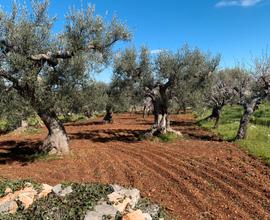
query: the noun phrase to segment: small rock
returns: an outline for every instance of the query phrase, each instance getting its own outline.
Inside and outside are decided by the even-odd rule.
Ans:
[[[120,213],[124,213],[126,209],[130,206],[132,205],[129,205],[133,202],[132,201],[130,198],[126,198],[120,202],[112,204],[114,205],[112,206],[120,212]]]
[[[114,192],[112,193],[107,196],[110,202],[115,203],[116,203],[120,200],[123,199],[123,195],[118,193],[119,192]]]
[[[8,201],[6,201],[0,204],[0,212],[1,214],[5,214],[9,213],[12,214],[16,213],[16,212],[18,208],[18,206],[16,202],[12,200]]]
[[[36,194],[37,196],[37,191],[32,187],[27,187],[22,190],[15,192],[14,195],[16,196],[16,200],[20,201],[23,205],[25,209],[29,208],[29,207],[34,201]]]
[[[148,217],[150,216],[145,216],[145,214],[143,214],[141,210],[136,210],[138,211],[135,211],[125,215],[124,217],[123,215],[123,220],[152,220],[151,215],[150,218],[150,219],[146,217]]]
[[[32,183],[28,182],[27,182],[23,185],[26,187],[33,187]]]
[[[85,217],[84,220],[102,220],[102,216],[99,215],[101,214],[95,211],[90,211],[88,212],[87,212]]]
[[[150,214],[148,213],[143,213],[144,219],[147,220],[152,220],[152,218]]]
[[[64,197],[69,194],[73,192],[72,188],[73,187],[69,186],[67,187],[61,191],[59,195],[63,197]]]
[[[132,200],[130,204],[132,208],[135,208],[136,205],[140,199],[140,191],[136,189],[131,189],[133,190],[126,190],[124,191],[125,195],[131,199]]]
[[[46,184],[42,184],[42,190],[38,195],[38,199],[45,197],[50,193],[52,192],[53,187],[49,185]]]
[[[62,190],[62,185],[60,184],[58,184],[52,188],[52,190],[54,193],[58,195],[58,193],[59,195]]]
[[[160,207],[158,205],[152,204],[154,205],[151,205],[143,209],[143,210],[145,213],[149,213],[150,214],[152,218],[157,218],[160,210]]]
[[[111,185],[112,189],[113,187],[114,192],[118,192],[122,190],[124,188],[120,186],[115,184],[116,185]]]
[[[114,207],[119,208],[118,210],[122,213],[125,209],[128,205],[129,206],[133,209],[133,207],[134,209],[140,198],[140,191],[136,189],[128,189],[121,187],[117,185],[112,185],[112,186],[115,191],[112,193],[108,195],[109,201],[113,203],[114,205]]]
[[[109,215],[114,216],[116,215],[118,210],[111,205],[109,205],[105,202],[101,203],[101,204],[96,206],[94,210],[97,212],[102,213],[104,215]]]
[[[113,219],[117,213],[118,210],[116,209],[111,205],[109,205],[105,202],[103,202],[95,207],[94,211],[91,211],[87,212],[87,213],[84,220],[102,220],[103,218],[103,216],[111,216]]]
[[[8,188],[5,189],[5,194],[8,194],[13,192],[13,190],[12,189],[8,187]]]

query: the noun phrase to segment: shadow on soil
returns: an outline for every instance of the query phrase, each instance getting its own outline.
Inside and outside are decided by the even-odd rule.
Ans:
[[[2,141],[4,142],[0,142],[0,164],[7,164],[15,162],[18,162],[22,164],[20,165],[26,165],[33,162],[39,157],[41,156],[41,153],[37,150],[38,148],[42,143],[42,142],[25,141],[21,142],[11,141]]]
[[[142,130],[138,130],[120,129],[102,129],[98,130],[92,130],[84,132],[74,133],[73,133],[69,135],[71,139],[88,139],[94,142],[99,142],[104,143],[113,141],[128,142],[126,143],[142,141],[141,140],[141,138],[146,131]]]
[[[197,125],[194,121],[171,121],[171,126],[182,132],[183,135],[188,137],[189,138],[194,140],[211,141],[219,141],[219,142],[223,141],[221,138],[214,134],[208,131],[204,130]]]
[[[84,126],[99,125],[104,125],[104,122],[102,121],[85,121],[87,122],[83,122],[69,123],[65,123],[65,127],[69,127],[70,126],[74,127],[79,126],[77,127]]]
[[[33,141],[29,140],[18,142],[12,140],[8,141],[4,141],[0,142],[0,164],[7,164],[15,162],[20,162],[23,166],[33,162],[37,159],[43,156],[38,150],[38,147],[43,143],[40,141]],[[96,130],[91,130],[83,132],[74,133],[70,133],[69,136],[72,139],[87,139],[96,142],[105,143],[115,141],[124,142],[128,143],[141,141],[143,136],[146,132],[146,130],[119,129],[118,129],[100,129]],[[171,121],[171,125],[177,130],[183,133],[183,135],[191,139],[203,140],[208,141],[222,141],[219,137],[212,133],[204,130],[199,127],[192,121]],[[89,126],[93,125],[104,124],[102,122],[92,121],[93,122],[75,123],[71,123],[65,126]]]

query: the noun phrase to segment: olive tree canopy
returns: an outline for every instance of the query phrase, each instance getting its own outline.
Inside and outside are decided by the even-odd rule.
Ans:
[[[57,118],[55,110],[57,106],[55,106],[56,101],[53,94],[58,91],[61,86],[68,81],[78,82],[91,70],[109,62],[112,54],[112,47],[117,41],[130,39],[130,34],[126,27],[115,18],[109,23],[105,22],[103,18],[95,14],[94,8],[90,6],[86,9],[77,10],[73,9],[69,11],[66,17],[66,24],[63,31],[57,34],[53,33],[52,29],[55,19],[48,16],[48,10],[49,2],[46,0],[43,2],[35,0],[32,3],[32,10],[14,4],[11,13],[0,11],[0,77],[10,86],[17,91],[20,96],[27,101],[40,117],[46,126],[49,132],[48,136],[44,142],[42,150],[52,153],[60,153],[65,154],[69,152],[68,139],[64,128]]]
[[[178,87],[186,83],[192,88],[198,88],[199,86],[203,86],[204,82],[216,69],[220,60],[219,56],[213,56],[202,52],[198,49],[192,49],[187,46],[185,46],[175,53],[168,51],[163,51],[155,57],[151,57],[151,53],[147,48],[143,47],[139,53],[133,48],[127,49],[116,57],[114,64],[114,75],[113,79],[123,86],[140,88],[144,97],[150,97],[153,106],[155,119],[154,124],[151,130],[148,134],[152,135],[169,132],[175,132],[170,128],[169,113],[169,104],[174,97],[177,97]]]

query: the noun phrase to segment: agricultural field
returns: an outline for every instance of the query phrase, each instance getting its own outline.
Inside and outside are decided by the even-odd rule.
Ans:
[[[236,144],[222,141],[215,135],[198,127],[192,115],[172,116],[172,124],[175,129],[183,133],[183,138],[172,138],[168,139],[160,138],[149,140],[141,140],[141,136],[151,125],[152,117],[144,121],[141,114],[132,115],[128,114],[115,115],[114,124],[110,125],[101,123],[101,118],[82,122],[65,124],[70,140],[71,156],[58,158],[35,155],[32,149],[47,135],[44,128],[40,134],[32,135],[25,134],[18,136],[11,133],[0,138],[1,153],[2,151],[0,170],[2,176],[11,180],[22,179],[30,179],[40,183],[44,182],[53,185],[63,182],[96,182],[104,184],[118,184],[140,189],[143,196],[160,205],[172,216],[176,218],[238,218],[251,218],[255,217],[263,218],[269,215],[269,183],[268,179],[270,172],[269,167],[256,158],[251,157],[242,150]]]
[[[268,50],[270,31],[267,27],[270,19],[268,0],[248,0],[176,1],[132,0],[128,1],[68,0],[64,1],[50,0],[0,0],[0,220],[137,220],[270,219],[270,56]]]

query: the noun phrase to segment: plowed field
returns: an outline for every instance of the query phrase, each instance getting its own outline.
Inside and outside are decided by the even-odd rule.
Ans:
[[[220,141],[217,137],[197,127],[191,115],[172,116],[172,124],[175,129],[180,131],[185,135],[185,139],[169,143],[154,141],[140,141],[139,137],[151,126],[152,117],[142,121],[142,115],[123,114],[114,116],[114,124],[103,124],[96,120],[83,123],[65,124],[69,135],[72,152],[71,156],[59,159],[50,160],[34,159],[32,148],[38,145],[46,133],[45,129],[40,135],[11,134],[0,136],[0,168],[1,176],[12,179],[23,178],[30,178],[36,181],[54,184],[64,181],[114,183],[139,188],[143,195],[165,207],[177,219],[270,219],[270,168],[257,159],[249,156],[234,144]]]

